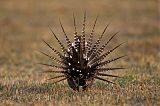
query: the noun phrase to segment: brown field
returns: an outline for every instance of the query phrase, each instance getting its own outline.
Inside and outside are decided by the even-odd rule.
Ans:
[[[156,106],[160,105],[160,16],[158,6],[160,4],[159,0],[0,0],[0,106],[10,106],[14,105],[19,106],[53,106],[51,105],[60,106],[95,106],[118,105],[144,105],[142,106],[152,105]],[[98,24],[95,32],[97,36],[101,33],[106,24],[111,23],[105,36],[106,40],[113,33],[120,31],[120,32],[110,45],[112,47],[121,42],[127,42],[123,47],[119,48],[115,54],[117,56],[127,53],[128,57],[111,64],[112,65],[128,67],[130,69],[124,70],[119,70],[107,73],[112,73],[121,76],[121,78],[111,79],[117,83],[117,85],[108,84],[108,83],[100,81],[95,81],[92,87],[88,91],[82,92],[76,92],[70,89],[65,81],[60,83],[54,84],[50,81],[45,81],[45,79],[55,75],[42,74],[41,71],[47,68],[36,63],[42,62],[46,63],[50,60],[38,52],[39,49],[50,53],[49,49],[45,45],[41,39],[44,39],[52,44],[56,48],[61,49],[57,45],[56,40],[50,36],[52,34],[48,28],[48,24],[52,27],[62,42],[65,39],[59,25],[59,18],[61,19],[69,38],[73,40],[73,19],[72,14],[75,13],[79,32],[82,28],[83,11],[87,10],[87,32],[89,33],[95,17],[99,14]]]

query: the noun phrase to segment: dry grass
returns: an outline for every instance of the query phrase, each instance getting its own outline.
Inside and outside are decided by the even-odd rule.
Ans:
[[[72,0],[68,1],[64,0],[1,0],[0,3],[0,105],[25,105],[44,106],[58,105],[62,106],[67,105],[86,105],[92,106],[103,105],[101,106],[112,105],[160,105],[160,48],[159,44],[160,38],[158,10],[158,0],[100,0],[78,0],[80,1]],[[113,33],[117,31],[121,32],[114,42],[129,41],[117,54],[128,54],[128,58],[114,64],[131,67],[127,70],[118,71],[112,72],[124,77],[114,80],[120,85],[118,86],[103,83],[105,82],[96,81],[90,90],[86,92],[75,92],[70,89],[65,82],[57,84],[53,84],[52,82],[44,82],[44,79],[49,76],[39,72],[45,69],[43,67],[35,64],[39,62],[48,62],[47,58],[36,52],[40,49],[47,51],[46,46],[43,45],[42,39],[50,41],[55,47],[59,48],[56,44],[54,39],[49,40],[51,36],[47,25],[51,25],[62,40],[64,39],[59,25],[58,18],[60,17],[69,36],[69,38],[73,39],[73,35],[72,12],[76,14],[79,25],[79,30],[80,32],[83,12],[86,9],[88,14],[87,23],[87,31],[89,31],[94,19],[98,13],[100,14],[99,21],[96,32],[100,33],[105,25],[110,22],[111,22],[108,33]],[[116,43],[112,43],[114,47]],[[106,36],[107,39],[109,36]]]

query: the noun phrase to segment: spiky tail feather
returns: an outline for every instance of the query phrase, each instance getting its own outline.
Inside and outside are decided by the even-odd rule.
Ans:
[[[86,24],[86,12],[84,12],[83,22],[82,27],[82,31],[81,35],[78,35],[75,16],[73,13],[74,38],[74,42],[72,44],[66,33],[63,26],[59,18],[59,22],[62,30],[65,37],[65,40],[67,44],[67,50],[65,47],[58,38],[51,28],[50,26],[49,28],[53,35],[59,44],[63,53],[64,54],[62,54],[51,46],[50,44],[45,41],[43,42],[60,58],[58,59],[53,56],[49,55],[44,52],[40,52],[43,54],[54,61],[60,65],[58,66],[50,64],[40,63],[40,64],[54,68],[60,69],[63,71],[49,70],[43,72],[48,73],[57,73],[64,74],[62,75],[47,79],[48,80],[54,80],[58,78],[63,78],[54,82],[60,82],[66,80],[67,80],[69,85],[73,90],[78,89],[78,86],[83,86],[83,89],[86,89],[94,79],[96,79],[104,81],[110,83],[115,84],[114,82],[101,78],[98,76],[114,77],[118,77],[117,75],[113,75],[102,73],[102,72],[110,70],[115,70],[126,69],[122,67],[106,68],[102,68],[108,64],[118,60],[126,56],[126,55],[121,56],[105,61],[103,61],[106,57],[118,48],[125,43],[122,43],[118,45],[106,52],[104,52],[104,51],[106,47],[117,34],[118,32],[112,35],[108,41],[100,47],[101,41],[109,25],[110,24],[107,24],[102,33],[95,43],[93,43],[93,39],[95,28],[97,22],[98,16],[96,18],[93,25],[89,38],[86,40],[86,34],[85,30]],[[89,81],[90,83],[86,83]]]

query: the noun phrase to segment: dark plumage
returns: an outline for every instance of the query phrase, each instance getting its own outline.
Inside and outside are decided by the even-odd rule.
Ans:
[[[64,29],[62,24],[60,20],[60,24],[65,37],[65,39],[67,43],[67,50],[61,42],[57,37],[51,28],[50,29],[60,46],[64,54],[62,54],[45,41],[44,42],[49,48],[53,50],[53,52],[58,56],[54,57],[42,52],[41,53],[45,55],[60,65],[57,66],[52,64],[46,64],[40,63],[43,65],[49,66],[55,68],[61,69],[61,71],[50,70],[44,72],[51,72],[63,74],[49,79],[47,80],[61,79],[57,81],[54,82],[59,82],[65,80],[67,80],[70,87],[74,90],[80,91],[79,90],[80,87],[84,90],[91,86],[95,78],[96,79],[104,81],[111,83],[115,83],[108,80],[104,79],[98,76],[119,77],[115,75],[111,75],[103,73],[104,72],[110,70],[114,70],[125,69],[120,67],[114,68],[102,68],[105,66],[110,63],[125,57],[125,55],[123,56],[117,57],[110,60],[104,60],[105,58],[106,57],[123,44],[123,43],[120,44],[114,47],[106,52],[104,52],[105,47],[109,44],[110,41],[114,38],[117,33],[111,36],[111,37],[104,45],[100,46],[101,41],[103,36],[104,36],[105,32],[109,25],[109,24],[105,27],[102,33],[95,43],[93,45],[93,41],[94,31],[97,21],[97,17],[95,20],[90,34],[88,39],[87,41],[85,35],[85,31],[86,13],[84,13],[82,32],[83,33],[79,34],[77,33],[75,16],[73,14],[74,32],[74,41],[72,44],[71,42],[67,36]],[[59,59],[56,58],[58,57]]]

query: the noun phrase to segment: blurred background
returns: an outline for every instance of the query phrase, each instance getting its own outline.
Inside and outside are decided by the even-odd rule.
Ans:
[[[87,13],[87,21],[86,25],[87,29],[87,35],[89,32],[97,15],[99,15],[98,23],[94,33],[96,38],[103,30],[106,24],[111,23],[107,31],[106,38],[110,37],[110,35],[120,30],[120,32],[114,41],[113,46],[116,45],[116,41],[120,42],[127,41],[126,45],[120,49],[122,54],[127,54],[128,58],[122,61],[121,64],[131,67],[133,72],[139,75],[144,75],[159,76],[160,70],[160,20],[159,9],[160,5],[159,0],[0,0],[0,83],[7,84],[21,80],[29,82],[39,81],[46,77],[38,73],[42,70],[42,66],[37,65],[36,63],[43,62],[47,62],[49,59],[36,51],[41,50],[47,51],[48,49],[45,45],[42,40],[43,39],[49,42],[56,48],[60,51],[60,48],[55,41],[55,39],[51,37],[51,33],[48,26],[51,26],[61,41],[64,41],[64,37],[59,24],[59,18],[60,18],[67,33],[69,38],[73,40],[73,19],[72,15],[75,14],[79,33],[82,28],[82,24],[83,14],[85,10]]]
[[[126,46],[122,49],[124,49],[124,53],[129,55],[127,62],[131,65],[138,65],[143,66],[150,65],[156,69],[155,73],[157,73],[160,68],[159,64],[160,60],[160,48],[159,43],[160,39],[159,26],[159,18],[158,4],[159,4],[158,0],[100,0],[102,1],[96,0],[68,0],[70,1],[62,0],[11,0],[1,0],[0,3],[0,71],[1,79],[7,76],[15,80],[15,75],[23,78],[26,77],[26,73],[30,76],[35,76],[33,73],[36,67],[35,63],[49,59],[39,54],[37,54],[37,50],[45,49],[44,44],[41,39],[49,40],[51,37],[50,35],[51,33],[48,27],[49,25],[53,28],[57,35],[62,41],[64,40],[63,35],[59,23],[59,18],[61,19],[69,38],[73,40],[73,18],[72,16],[75,12],[79,32],[80,32],[82,25],[83,14],[85,10],[87,13],[87,32],[89,33],[94,20],[97,15],[99,15],[99,18],[96,30],[96,35],[100,34],[107,23],[111,23],[107,31],[113,33],[120,31],[118,38],[118,42],[127,41]],[[55,44],[54,39],[50,42],[60,50],[60,48]],[[25,73],[24,76],[16,73]]]

